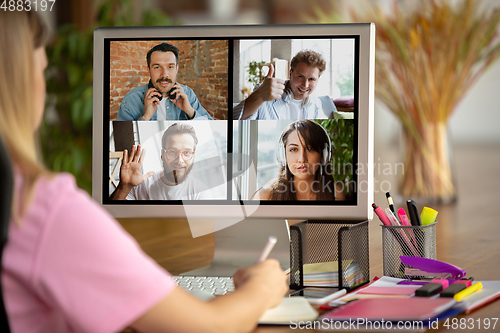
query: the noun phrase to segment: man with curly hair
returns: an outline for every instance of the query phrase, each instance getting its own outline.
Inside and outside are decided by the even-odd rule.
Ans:
[[[290,64],[290,80],[287,81],[279,78],[272,77],[274,72],[274,67],[270,65],[269,71],[263,82],[254,91],[248,98],[235,107],[233,113],[239,114],[239,119],[263,120],[286,119],[323,119],[327,118],[322,109],[322,105],[320,99],[316,96],[311,96],[316,87],[320,76],[326,68],[326,63],[321,54],[315,51],[309,50],[302,50],[293,57]]]

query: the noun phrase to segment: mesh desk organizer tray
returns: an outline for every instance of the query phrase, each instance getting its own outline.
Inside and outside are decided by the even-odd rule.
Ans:
[[[298,290],[307,287],[324,287],[345,288],[349,291],[369,282],[369,242],[368,221],[307,220],[290,226],[291,247],[290,252],[290,288]]]

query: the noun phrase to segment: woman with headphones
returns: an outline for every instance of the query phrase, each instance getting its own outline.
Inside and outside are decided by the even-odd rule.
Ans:
[[[345,200],[344,193],[340,184],[335,182],[332,175],[331,158],[331,144],[329,136],[321,125],[308,119],[293,122],[285,128],[280,137],[278,145],[277,157],[280,167],[277,179],[260,189],[251,198],[255,200],[317,200],[321,201],[330,200]]]

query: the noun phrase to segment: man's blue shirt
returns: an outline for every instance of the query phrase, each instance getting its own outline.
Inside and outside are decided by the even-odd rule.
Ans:
[[[139,86],[129,91],[123,99],[120,105],[117,118],[118,121],[128,121],[141,120],[144,113],[144,104],[145,94],[148,89],[148,85],[142,85],[144,86]],[[189,101],[195,112],[194,120],[214,120],[205,109],[201,105],[194,91],[189,87],[179,83],[182,87],[187,96]],[[191,120],[184,111],[180,109],[172,102],[167,97],[166,102],[166,114],[167,120]],[[150,120],[155,122],[157,119],[157,112],[155,112]]]

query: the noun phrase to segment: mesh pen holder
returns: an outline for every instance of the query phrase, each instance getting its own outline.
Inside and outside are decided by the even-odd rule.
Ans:
[[[412,269],[401,263],[400,256],[408,256],[423,257],[436,260],[436,226],[437,222],[424,226],[390,226],[382,225],[383,251],[383,267],[384,275],[404,279],[416,278],[419,276],[411,275],[407,275],[404,271],[408,272],[406,268]]]
[[[369,242],[368,221],[311,220],[307,220],[290,226],[291,246],[290,271],[290,288],[299,289],[309,286],[320,286],[315,284],[310,284],[308,277],[304,272],[304,265],[328,262],[337,262],[338,271],[332,274],[331,285],[320,285],[324,287],[330,287],[345,288],[349,291],[364,284],[369,282]]]

